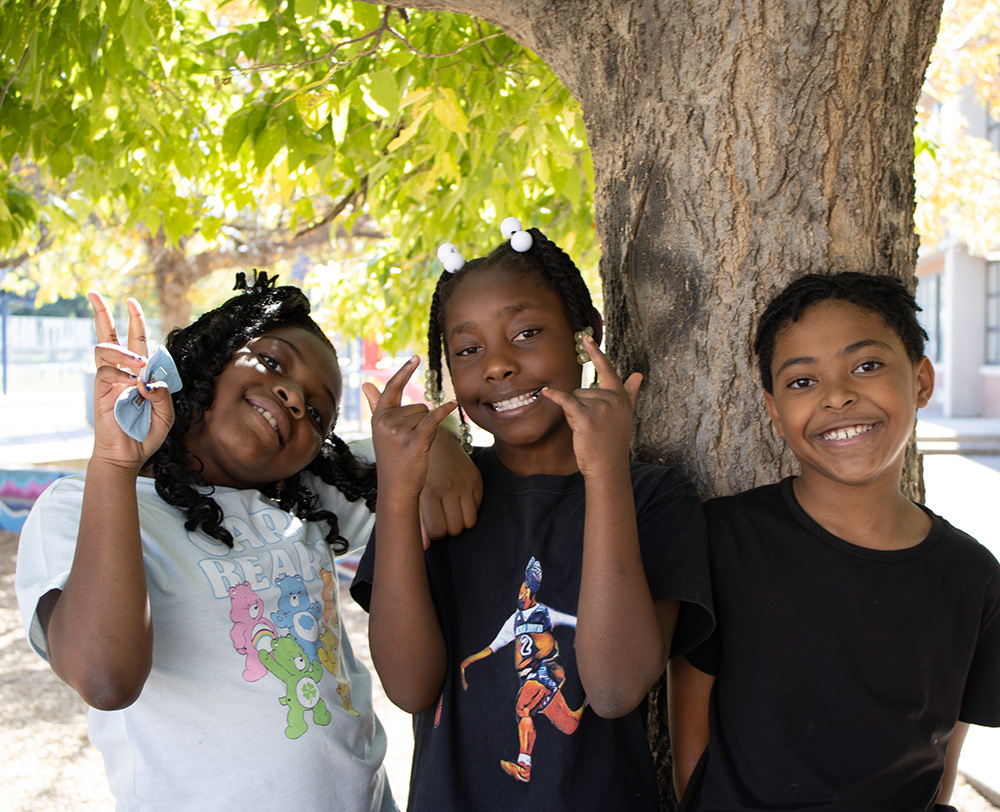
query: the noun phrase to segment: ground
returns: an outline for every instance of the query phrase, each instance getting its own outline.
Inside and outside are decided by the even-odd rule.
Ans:
[[[110,812],[114,805],[104,778],[102,760],[86,737],[86,707],[73,690],[63,684],[28,646],[16,605],[14,582],[17,534],[0,531],[0,779],[6,812]],[[375,708],[388,732],[390,744],[387,767],[394,794],[404,807],[411,745],[408,716],[390,705],[382,693],[375,696]],[[368,657],[366,614],[348,598],[343,601],[344,623],[358,654],[371,667]],[[960,783],[951,802],[962,812],[995,812],[995,808],[964,783]]]

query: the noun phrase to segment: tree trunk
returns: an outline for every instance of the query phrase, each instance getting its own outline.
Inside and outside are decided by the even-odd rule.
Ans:
[[[775,291],[806,272],[857,270],[896,275],[913,287],[918,239],[914,233],[913,129],[915,107],[940,17],[942,0],[826,0],[820,3],[797,0],[631,0],[477,0],[442,2],[410,0],[406,6],[467,12],[500,24],[544,59],[583,104],[596,178],[595,202],[610,356],[621,372],[642,371],[646,376],[638,407],[635,449],[640,459],[677,465],[695,481],[704,496],[727,494],[772,481],[792,470],[792,460],[767,422],[749,341],[760,314]],[[669,753],[662,693],[655,691],[650,733],[664,780]],[[912,454],[907,487],[916,488],[920,475]]]

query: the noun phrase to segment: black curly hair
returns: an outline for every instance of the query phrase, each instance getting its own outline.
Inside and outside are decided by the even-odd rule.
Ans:
[[[474,274],[486,272],[497,268],[532,276],[558,295],[565,306],[571,327],[574,333],[590,326],[599,339],[602,318],[593,304],[590,293],[579,269],[568,255],[537,228],[531,228],[532,246],[527,252],[516,252],[506,240],[486,256],[471,260],[457,273],[443,272],[438,279],[432,301],[428,324],[428,369],[435,371],[441,381],[442,354],[448,362],[444,333],[444,308],[463,280]],[[465,414],[459,405],[460,421],[465,424]]]
[[[149,460],[157,492],[166,502],[186,511],[188,531],[199,529],[231,548],[233,544],[232,534],[222,525],[223,512],[212,496],[214,490],[201,474],[201,461],[184,447],[183,437],[212,405],[216,378],[238,350],[254,338],[284,326],[298,327],[316,336],[336,350],[310,315],[309,300],[297,286],[275,286],[276,278],[261,272],[249,287],[243,273],[237,274],[236,289],[244,290],[186,327],[172,329],[165,342],[179,370],[184,387],[172,395],[176,417],[165,441]],[[331,428],[318,455],[304,469],[337,488],[351,501],[362,499],[373,510],[376,496],[375,466],[358,460]],[[267,495],[277,500],[280,507],[306,521],[325,521],[330,526],[326,539],[337,553],[346,551],[348,544],[340,535],[336,513],[321,508],[318,497],[307,487],[301,472],[285,479],[282,488],[272,487]]]
[[[805,309],[828,300],[844,301],[875,313],[898,335],[911,361],[916,364],[924,356],[925,344],[928,336],[915,315],[922,309],[897,277],[856,272],[842,272],[834,274],[809,274],[796,279],[772,299],[761,318],[756,332],[753,349],[758,358],[758,366],[765,392],[773,393],[771,366],[778,334],[785,325],[798,320]]]

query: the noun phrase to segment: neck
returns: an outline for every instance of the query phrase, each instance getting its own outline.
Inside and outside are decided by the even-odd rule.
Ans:
[[[566,439],[560,438],[553,442],[528,446],[510,446],[494,443],[494,451],[498,461],[510,472],[520,476],[527,476],[536,474],[563,475],[577,473],[579,469],[573,449],[571,432]]]
[[[828,480],[815,481],[805,474],[793,480],[793,489],[797,502],[809,516],[827,531],[843,540],[865,548],[886,550],[903,549],[920,544],[930,530],[931,520],[924,512],[904,495],[899,486],[900,470],[895,479],[885,478],[881,482],[849,485]]]

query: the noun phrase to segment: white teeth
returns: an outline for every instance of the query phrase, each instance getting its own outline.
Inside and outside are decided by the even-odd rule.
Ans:
[[[846,440],[869,431],[874,427],[871,425],[865,424],[841,428],[832,430],[821,435],[821,439],[828,440]]]
[[[503,412],[523,406],[536,400],[539,395],[541,390],[540,389],[530,393],[524,394],[502,401],[490,404],[491,408],[496,412]]]
[[[270,412],[258,406],[254,405],[253,408],[264,417],[274,430],[278,433],[278,423]]]

